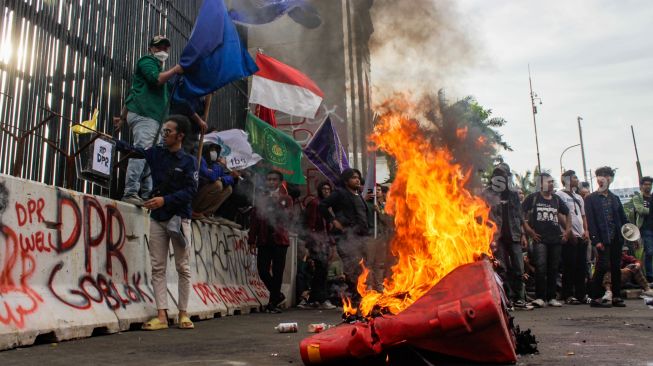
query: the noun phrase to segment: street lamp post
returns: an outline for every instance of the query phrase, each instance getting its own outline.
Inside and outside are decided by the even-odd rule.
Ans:
[[[581,149],[583,168],[583,173],[585,181],[587,182],[588,180],[587,172],[588,172],[586,165],[585,152],[583,138],[582,130],[581,125],[582,117],[578,116],[577,118],[579,133]]]
[[[564,149],[560,156],[560,162],[561,174],[564,173],[564,169],[562,163],[562,159],[564,154],[570,149],[576,147],[581,146],[581,144],[577,144],[569,146],[568,147]]]
[[[532,105],[532,111],[534,127],[536,145],[538,173],[541,173],[541,163],[540,158],[539,145],[537,127],[536,120],[537,108],[534,101],[538,100],[540,105],[542,104],[542,100],[538,97],[536,93],[533,92],[531,76],[530,69],[530,64],[528,67],[529,76],[529,80],[530,94]]]

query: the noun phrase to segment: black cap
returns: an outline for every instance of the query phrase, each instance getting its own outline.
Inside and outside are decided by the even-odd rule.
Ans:
[[[162,35],[155,35],[151,40],[149,44],[149,47],[157,46],[161,46],[162,45],[170,47],[171,45],[170,41],[164,36]]]
[[[495,166],[493,170],[492,175],[511,175],[510,167],[507,163],[501,162]]]

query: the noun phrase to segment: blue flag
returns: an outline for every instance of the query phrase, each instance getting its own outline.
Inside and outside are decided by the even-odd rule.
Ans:
[[[318,129],[310,141],[303,150],[308,160],[312,162],[329,180],[335,184],[339,181],[340,173],[349,167],[349,165],[346,152],[340,141],[339,137],[336,131],[333,127],[330,118],[328,117]]]
[[[232,8],[229,12],[231,18],[235,21],[246,24],[256,25],[269,23],[277,19],[285,14],[287,14],[296,22],[308,28],[317,28],[321,23],[321,19],[316,8],[306,2],[306,0],[240,0],[233,3]]]
[[[231,82],[254,74],[258,69],[253,59],[242,45],[236,28],[229,16],[223,0],[204,0],[190,38],[180,57],[180,64],[184,71],[183,80],[175,91],[173,98],[177,100],[190,100],[194,98],[209,94]]]

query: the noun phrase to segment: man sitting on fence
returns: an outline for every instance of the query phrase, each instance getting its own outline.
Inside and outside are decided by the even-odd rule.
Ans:
[[[202,156],[199,174],[199,192],[193,200],[192,207],[193,211],[192,216],[193,219],[206,220],[209,216],[213,215],[224,202],[232,194],[232,187],[234,183],[234,179],[231,174],[227,172],[225,158],[220,158],[221,146],[213,143],[208,143],[203,146]]]
[[[173,115],[167,118],[162,130],[164,146],[157,146],[147,149],[131,146],[123,141],[117,140],[117,148],[122,151],[128,151],[147,161],[151,168],[154,187],[151,198],[142,205],[151,211],[149,248],[152,268],[152,282],[158,312],[156,317],[143,324],[142,330],[158,330],[168,328],[168,294],[166,276],[166,268],[170,243],[172,243],[176,268],[179,277],[177,306],[179,311],[179,329],[193,329],[194,325],[188,316],[187,310],[190,288],[190,275],[189,257],[191,238],[190,220],[191,216],[191,201],[197,190],[197,176],[196,159],[183,151],[182,143],[190,128],[190,123],[185,116]]]

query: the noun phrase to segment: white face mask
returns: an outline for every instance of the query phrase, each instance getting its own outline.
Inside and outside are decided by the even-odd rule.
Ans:
[[[153,56],[159,60],[159,61],[164,62],[168,59],[169,55],[167,52],[163,51],[160,51],[153,54]]]
[[[217,161],[218,157],[218,153],[215,151],[210,151],[210,157],[211,161]]]

